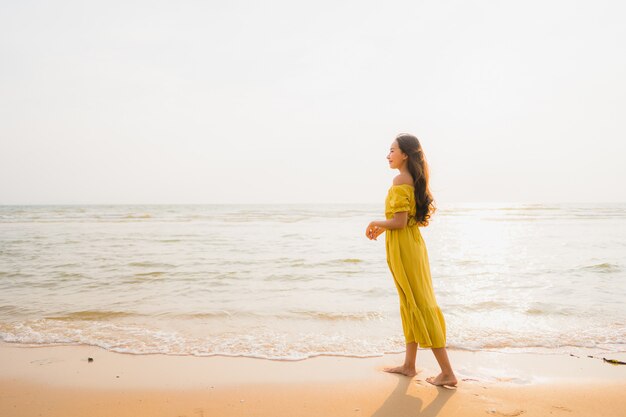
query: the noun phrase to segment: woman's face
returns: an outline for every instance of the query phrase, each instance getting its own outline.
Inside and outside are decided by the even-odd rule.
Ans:
[[[397,143],[398,142],[394,140],[391,145],[390,150],[387,156],[389,163],[390,168],[394,169],[398,169],[403,163],[407,159],[407,155],[402,152]]]

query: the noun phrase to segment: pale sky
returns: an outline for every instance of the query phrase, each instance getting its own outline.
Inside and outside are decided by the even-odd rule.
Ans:
[[[396,133],[409,132],[419,136],[431,168],[431,188],[438,205],[467,202],[626,202],[626,3],[618,1],[308,1],[18,1],[0,0],[0,204],[199,203],[382,203],[395,173],[385,159]]]

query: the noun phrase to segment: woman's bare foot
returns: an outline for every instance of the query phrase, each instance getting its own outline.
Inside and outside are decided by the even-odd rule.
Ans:
[[[455,386],[457,385],[457,381],[456,377],[452,374],[453,375],[445,375],[441,373],[436,377],[430,377],[426,378],[426,381],[434,385],[439,386]]]
[[[404,365],[396,367],[390,367],[384,368],[385,372],[402,374],[406,376],[412,377],[416,375],[417,375],[417,373],[415,367],[408,367]]]

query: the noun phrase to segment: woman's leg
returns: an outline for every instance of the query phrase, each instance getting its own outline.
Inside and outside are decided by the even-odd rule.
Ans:
[[[408,376],[414,376],[417,374],[415,366],[416,365],[417,343],[414,342],[406,344],[406,351],[404,364],[400,366],[396,367],[392,367],[384,368],[384,372],[399,373]]]
[[[446,347],[440,348],[432,348],[432,351],[436,358],[438,362],[442,372],[436,377],[430,377],[426,378],[426,381],[432,384],[437,385],[447,385],[454,386],[457,384],[457,380],[451,367],[447,354]]]

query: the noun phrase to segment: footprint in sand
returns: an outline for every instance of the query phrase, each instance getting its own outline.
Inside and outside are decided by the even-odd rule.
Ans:
[[[47,359],[44,359],[34,360],[29,363],[40,365],[46,365],[51,364],[57,362],[63,362],[63,360],[62,359],[52,358],[45,358]]]
[[[551,406],[554,408],[560,409],[560,410],[568,412],[572,412],[572,410],[564,406]]]
[[[522,414],[525,413],[525,410],[520,410],[518,409],[510,411],[502,411],[494,409],[489,409],[486,411],[490,414],[498,416],[514,417]]]
[[[497,377],[495,378],[497,381],[504,382],[510,382],[516,379],[512,377]]]

